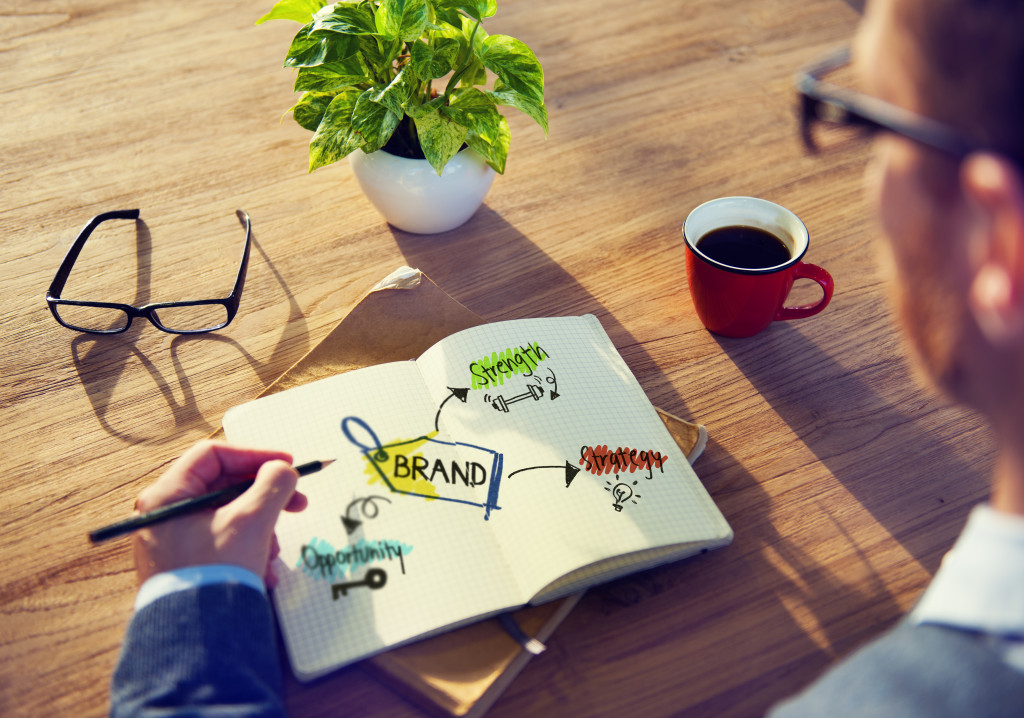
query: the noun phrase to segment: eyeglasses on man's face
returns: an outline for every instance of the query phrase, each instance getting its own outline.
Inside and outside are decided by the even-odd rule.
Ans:
[[[237,311],[246,276],[251,244],[251,223],[249,215],[242,210],[237,210],[236,215],[245,230],[245,245],[232,292],[224,298],[155,303],[137,307],[129,304],[65,299],[60,297],[73,267],[87,239],[101,223],[112,219],[137,220],[141,214],[138,209],[107,212],[97,215],[83,228],[66,254],[46,295],[46,300],[53,316],[60,324],[70,329],[95,334],[115,334],[127,331],[134,318],[146,318],[160,330],[177,334],[196,334],[209,332],[224,328],[232,321]]]
[[[806,147],[813,152],[847,146],[855,141],[879,131],[894,133],[957,159],[961,159],[971,152],[987,149],[966,139],[958,131],[943,123],[917,114],[882,100],[824,80],[826,76],[842,75],[850,63],[850,47],[842,47],[797,74],[795,81],[800,97],[799,117],[801,134]]]

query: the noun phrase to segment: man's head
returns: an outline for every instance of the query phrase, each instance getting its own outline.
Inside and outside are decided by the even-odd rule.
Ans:
[[[920,63],[919,93],[922,113],[961,129],[965,135],[980,145],[995,148],[1024,162],[1024,96],[1021,81],[1024,76],[1024,4],[1018,0],[897,0],[876,4],[889,6],[897,27],[915,47]]]
[[[961,161],[897,135],[883,133],[877,141],[876,160],[869,177],[896,270],[896,289],[900,319],[927,373],[939,386],[1000,422],[1009,410],[1024,415],[1024,165],[1009,157],[1024,157],[1024,136],[1013,130],[1024,127],[1024,93],[1015,87],[1015,80],[1024,76],[1024,3],[1019,0],[871,0],[855,48],[855,58],[865,91],[894,104],[951,125],[969,139],[999,151],[972,154]]]

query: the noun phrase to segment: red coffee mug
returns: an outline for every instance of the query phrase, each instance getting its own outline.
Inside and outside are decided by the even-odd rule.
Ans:
[[[772,202],[752,197],[724,197],[706,202],[690,212],[683,226],[683,234],[687,249],[686,260],[690,292],[698,316],[708,331],[728,337],[749,337],[762,331],[774,321],[807,318],[820,312],[829,304],[834,288],[833,278],[822,267],[800,261],[810,245],[807,229],[794,213]],[[708,256],[698,248],[698,242],[711,231],[727,227],[750,227],[766,230],[786,245],[790,258],[786,261],[766,268],[747,268],[731,266]],[[822,299],[814,304],[792,307],[783,305],[796,279],[809,279],[820,285],[823,291]]]

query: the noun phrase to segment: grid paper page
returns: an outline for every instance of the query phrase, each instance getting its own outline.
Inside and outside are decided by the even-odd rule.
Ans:
[[[223,421],[227,438],[238,443],[283,449],[292,453],[296,462],[334,458],[336,463],[301,480],[298,488],[309,497],[309,508],[298,514],[283,513],[275,529],[282,549],[275,567],[279,582],[273,596],[293,671],[305,681],[337,667],[472,616],[485,615],[526,600],[517,598],[517,589],[484,520],[485,506],[431,498],[427,489],[413,495],[391,491],[362,449],[382,446],[392,460],[411,460],[427,452],[450,468],[458,453],[446,443],[421,441],[423,434],[432,434],[437,409],[422,386],[418,370],[412,361],[366,368],[265,397],[230,410]],[[472,461],[490,471],[489,455],[477,453]],[[457,497],[480,504],[484,501],[467,492]]]
[[[223,423],[232,441],[290,450],[297,461],[334,458],[336,463],[299,483],[311,506],[301,514],[283,514],[276,528],[282,548],[274,599],[294,672],[303,680],[436,630],[526,603],[551,582],[570,573],[573,584],[634,570],[731,541],[731,531],[595,317],[516,320],[471,328],[441,341],[418,360],[365,368],[269,396],[230,410]]]
[[[417,363],[435,394],[446,387],[471,386],[466,402],[444,413],[444,425],[452,435],[471,435],[477,444],[502,447],[504,459],[498,511],[492,513],[491,524],[519,581],[531,597],[554,580],[585,565],[592,568],[573,577],[625,574],[633,562],[640,568],[730,543],[733,534],[595,316],[519,320],[489,324],[460,332],[424,353]],[[676,548],[594,565],[615,556],[666,546]]]

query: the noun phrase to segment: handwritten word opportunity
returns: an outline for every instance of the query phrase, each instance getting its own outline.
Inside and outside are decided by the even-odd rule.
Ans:
[[[336,576],[343,577],[347,570],[350,575],[363,565],[398,559],[402,573],[405,573],[404,556],[412,551],[412,547],[399,541],[385,540],[368,541],[361,539],[355,544],[336,550],[325,540],[314,538],[307,544],[302,546],[301,553],[297,567],[314,578],[331,579]]]
[[[628,472],[632,473],[638,470],[646,470],[648,479],[653,478],[653,469],[658,469],[664,474],[663,465],[668,460],[657,451],[640,451],[626,447],[610,451],[607,445],[590,447],[586,446],[581,446],[579,464],[583,466],[587,471],[597,475],[614,473],[619,474]]]
[[[504,384],[505,380],[515,375],[522,374],[526,376],[531,376],[539,363],[550,355],[535,342],[524,346],[509,348],[502,352],[493,352],[490,357],[486,357],[470,363],[469,370],[472,376],[472,389],[478,389]]]

